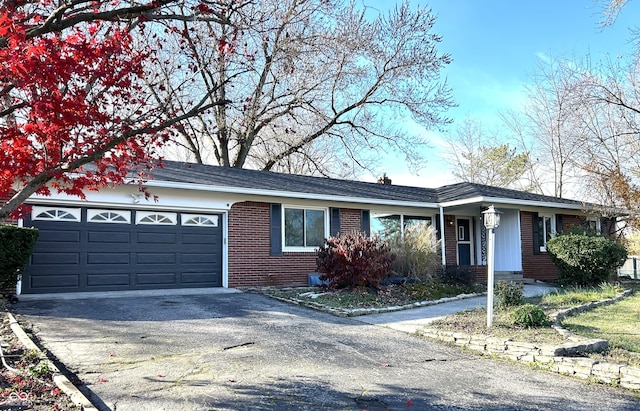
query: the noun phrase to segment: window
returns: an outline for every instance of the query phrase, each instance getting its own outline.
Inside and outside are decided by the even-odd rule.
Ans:
[[[546,245],[547,241],[553,237],[556,232],[555,219],[553,215],[539,215],[538,220],[538,231],[540,250],[542,252],[546,252]]]
[[[214,215],[204,215],[186,214],[182,214],[182,226],[205,226],[218,227],[218,216]]]
[[[114,223],[129,224],[131,219],[131,211],[99,210],[87,210],[87,219],[89,222],[100,223]]]
[[[138,211],[136,214],[136,224],[159,225],[177,225],[177,214],[175,213],[160,212]]]
[[[381,213],[371,212],[371,235],[375,236],[376,235],[382,238],[388,238],[398,234],[404,237],[404,232],[407,228],[415,226],[421,223],[425,223],[432,226],[433,220],[431,216],[415,216],[396,214]]]
[[[328,228],[327,209],[315,209],[284,207],[284,222],[283,226],[284,234],[284,245],[285,249],[293,250],[298,249],[316,248],[321,246],[327,236]]]
[[[32,219],[35,220],[63,221],[78,222],[81,220],[81,214],[80,209],[70,208],[53,208],[37,206],[32,207]]]

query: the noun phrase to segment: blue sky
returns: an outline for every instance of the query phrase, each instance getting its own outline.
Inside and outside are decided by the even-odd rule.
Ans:
[[[478,119],[488,126],[499,126],[498,110],[516,109],[526,100],[525,88],[538,60],[551,56],[573,56],[579,61],[589,54],[593,63],[605,57],[628,56],[632,50],[630,27],[640,25],[640,1],[630,1],[612,27],[600,27],[602,1],[582,0],[411,0],[411,5],[428,6],[438,16],[434,31],[444,37],[439,49],[452,55],[453,61],[443,73],[453,90],[454,99],[459,106],[448,112],[455,122],[467,115]],[[433,147],[427,151],[429,162],[416,178],[402,164],[401,160],[388,159],[389,169],[385,170],[395,184],[437,186],[454,182],[446,163],[441,160],[444,134],[428,133]],[[384,11],[394,6],[396,0],[359,0],[363,4]]]

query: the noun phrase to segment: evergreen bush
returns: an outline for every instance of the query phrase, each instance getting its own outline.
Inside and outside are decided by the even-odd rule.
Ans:
[[[608,281],[615,271],[615,268],[623,264],[627,257],[627,251],[623,246],[608,238],[601,236],[591,236],[584,234],[567,234],[552,238],[547,243],[546,248],[551,260],[556,266],[558,270],[558,281],[563,284],[590,286],[594,286]]]
[[[19,276],[24,268],[28,263],[39,233],[37,229],[33,228],[24,228],[11,225],[0,225],[0,291],[5,291],[15,287]]]
[[[473,272],[469,269],[465,267],[457,266],[446,266],[440,275],[440,281],[445,284],[464,287],[469,287],[475,283],[475,276]]]
[[[494,287],[494,295],[496,299],[496,304],[499,309],[503,309],[523,304],[524,300],[524,288],[523,284],[519,284],[503,281],[498,281]]]
[[[546,314],[539,306],[532,304],[525,304],[516,308],[512,313],[511,317],[513,324],[528,327],[533,327],[546,326],[551,323],[548,316]]]

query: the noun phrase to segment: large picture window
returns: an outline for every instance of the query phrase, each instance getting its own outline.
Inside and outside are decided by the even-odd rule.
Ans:
[[[284,207],[284,223],[283,227],[284,233],[284,245],[285,249],[294,250],[298,249],[300,250],[320,247],[327,236],[328,228],[326,209],[298,208],[288,207]]]
[[[371,227],[371,234],[375,236],[376,235],[384,239],[388,239],[396,235],[404,236],[404,231],[408,228],[424,222],[428,225],[432,225],[433,221],[432,216],[414,216],[398,214],[392,214],[372,212],[370,225]]]

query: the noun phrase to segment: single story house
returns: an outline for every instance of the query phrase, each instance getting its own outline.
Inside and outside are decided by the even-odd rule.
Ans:
[[[545,243],[552,234],[574,226],[589,225],[605,232],[613,227],[610,220],[588,218],[583,202],[469,183],[461,183],[435,188],[423,188],[393,185],[386,177],[379,184],[166,161],[163,168],[157,168],[145,186],[157,199],[146,199],[134,184],[87,192],[85,200],[67,195],[34,196],[27,201],[33,208],[23,225],[39,227],[40,235],[29,266],[23,274],[19,292],[25,294],[211,287],[245,287],[280,285],[299,286],[308,284],[308,274],[315,271],[315,251],[324,238],[339,232],[361,231],[374,234],[384,220],[395,220],[401,228],[418,221],[425,221],[435,226],[442,241],[442,266],[466,266],[475,273],[479,281],[486,281],[486,240],[481,214],[491,204],[503,212],[500,226],[496,231],[495,272],[541,280],[554,280],[557,272],[545,252]]]

